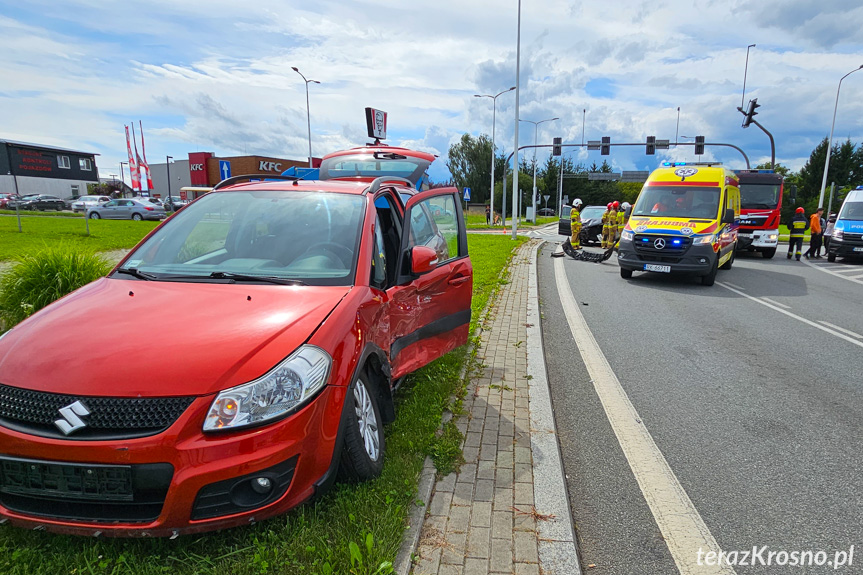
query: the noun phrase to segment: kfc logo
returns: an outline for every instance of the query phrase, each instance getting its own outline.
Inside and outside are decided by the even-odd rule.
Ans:
[[[190,170],[194,172],[195,171],[201,171],[205,170],[203,164],[193,164],[190,166]]]
[[[259,171],[272,171],[281,172],[281,162],[275,162],[259,161]]]

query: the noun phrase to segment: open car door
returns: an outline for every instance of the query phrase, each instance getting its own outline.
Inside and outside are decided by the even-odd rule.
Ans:
[[[425,365],[467,342],[471,312],[472,284],[472,266],[468,255],[466,230],[457,188],[438,188],[419,193],[409,198],[406,204],[394,299],[390,314],[393,328],[390,356],[394,379],[399,378]]]

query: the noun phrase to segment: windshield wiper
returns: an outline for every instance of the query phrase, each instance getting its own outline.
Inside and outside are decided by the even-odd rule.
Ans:
[[[155,274],[151,274],[146,272],[142,272],[135,268],[120,268],[116,270],[116,273],[122,273],[126,274],[131,275],[139,279],[147,281],[154,281],[160,279]]]
[[[228,279],[238,281],[259,281],[283,285],[307,285],[306,283],[296,279],[292,279],[269,276],[261,276],[235,273],[231,272],[216,271],[209,274],[209,277],[215,279]]]

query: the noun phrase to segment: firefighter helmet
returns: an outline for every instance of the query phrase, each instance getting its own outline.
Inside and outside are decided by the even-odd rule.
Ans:
[[[620,203],[618,201],[614,201],[612,204],[612,206],[614,209],[618,209],[620,207]]]
[[[583,204],[582,200],[577,198],[573,200],[572,205],[573,207],[577,209],[581,207]]]
[[[607,206],[607,210],[611,210],[612,208],[613,203],[612,205],[612,203],[608,203]]]
[[[799,207],[796,209],[796,213],[805,213],[805,211],[803,207]]]

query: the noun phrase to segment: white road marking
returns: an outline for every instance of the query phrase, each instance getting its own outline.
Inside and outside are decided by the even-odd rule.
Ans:
[[[728,283],[728,285],[730,285],[735,288],[741,290],[745,290],[745,288],[738,286],[734,284]]]
[[[763,296],[760,299],[767,302],[785,309],[792,309],[790,308],[792,307],[782,303]],[[737,287],[732,284],[730,284],[726,283],[726,285],[734,287]]]
[[[829,264],[824,264],[816,265],[804,259],[803,263],[813,268],[846,280],[863,285],[863,275],[859,276],[848,277],[842,274],[850,272],[847,270],[852,270],[857,273],[862,268],[856,267],[841,267]]]
[[[849,335],[856,338],[863,339],[863,335],[857,333],[825,321],[819,320],[819,323],[836,330],[840,331]]]
[[[863,342],[854,339],[840,332],[812,321],[767,302],[762,298],[758,298],[751,296],[733,288],[725,282],[716,282],[716,284],[749,299],[795,319],[816,328],[863,348]]]
[[[719,546],[644,425],[586,323],[568,283],[562,261],[558,259],[554,263],[557,288],[570,329],[589,373],[604,410],[680,573],[684,575],[732,575],[736,572],[729,566],[698,565],[698,552],[721,551]]]

